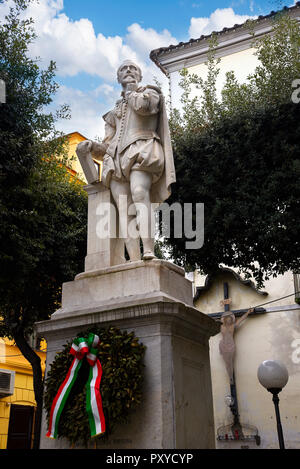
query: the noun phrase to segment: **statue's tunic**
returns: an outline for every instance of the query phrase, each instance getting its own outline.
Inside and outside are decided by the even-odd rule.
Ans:
[[[158,88],[150,86],[146,86],[131,92],[126,99],[123,93],[122,99],[118,100],[114,109],[103,116],[105,123],[105,137],[103,141],[107,148],[103,161],[102,181],[109,188],[111,179],[129,183],[131,171],[144,171],[152,174],[152,194],[151,201],[160,203],[170,195],[170,184],[175,181],[175,172],[164,102],[163,98]]]

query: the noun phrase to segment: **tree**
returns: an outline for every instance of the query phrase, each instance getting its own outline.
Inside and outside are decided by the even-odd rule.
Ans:
[[[22,353],[32,366],[35,397],[37,403],[34,446],[38,449],[43,396],[43,383],[40,359],[28,341],[35,321],[47,319],[59,306],[62,282],[73,279],[75,274],[82,270],[86,244],[86,220],[87,198],[78,181],[72,180],[66,170],[62,160],[66,141],[55,129],[56,116],[67,117],[69,111],[66,105],[55,114],[46,111],[57,88],[55,81],[55,65],[52,61],[46,70],[41,70],[37,62],[29,58],[28,47],[35,38],[32,20],[23,20],[21,14],[31,0],[15,0],[15,4],[0,27],[0,78],[6,82],[6,102],[1,104],[0,123],[0,308],[2,319],[0,326],[0,336],[13,338]]]
[[[291,101],[292,82],[300,76],[300,33],[297,21],[281,13],[274,23],[273,34],[254,42],[260,63],[245,83],[239,84],[233,72],[227,73],[227,79],[219,98],[216,91],[216,83],[219,62],[215,55],[216,40],[213,36],[208,61],[208,78],[204,80],[183,70],[181,84],[183,88],[182,113],[176,110],[172,113],[170,121],[177,177],[169,203],[203,202],[205,207],[204,246],[199,250],[185,250],[185,239],[170,238],[171,253],[176,262],[192,268],[198,267],[203,273],[213,273],[222,264],[237,268],[247,276],[255,278],[260,287],[267,278],[283,273],[288,270],[299,270],[300,260],[300,248],[297,224],[300,214],[300,190],[299,186],[300,166],[299,154],[300,146],[300,106]]]

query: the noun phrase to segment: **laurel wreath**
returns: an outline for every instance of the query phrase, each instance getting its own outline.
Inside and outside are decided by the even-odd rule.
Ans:
[[[77,334],[78,337],[86,336],[90,331],[99,336],[100,344],[98,355],[103,371],[100,389],[106,425],[106,432],[95,439],[108,439],[118,425],[128,423],[131,411],[141,403],[142,399],[143,371],[144,366],[143,361],[146,348],[132,332],[122,331],[116,327],[102,328],[93,327]],[[72,445],[79,443],[87,447],[90,440],[89,422],[85,407],[86,392],[85,387],[89,370],[89,364],[84,360],[77,379],[71,392],[60,419],[58,430],[58,437],[65,437]],[[70,367],[73,358],[69,353],[72,341],[64,345],[63,350],[57,354],[49,370],[45,383],[44,405],[47,415],[48,423],[52,403],[60,386]]]

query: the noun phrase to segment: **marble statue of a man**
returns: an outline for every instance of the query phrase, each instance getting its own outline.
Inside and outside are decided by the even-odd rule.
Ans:
[[[89,141],[84,141],[79,144],[76,151],[79,157],[99,159],[103,161],[101,182],[110,189],[114,203],[118,210],[120,238],[123,238],[131,261],[141,260],[140,245],[140,237],[143,244],[143,259],[150,259],[154,257],[154,240],[151,231],[151,221],[153,221],[153,204],[165,201],[170,196],[170,186],[175,180],[175,171],[164,98],[159,88],[151,85],[141,86],[142,73],[139,67],[131,61],[125,61],[119,68],[117,72],[118,81],[122,87],[121,99],[117,101],[114,108],[103,116],[105,123],[105,137],[101,143]],[[144,225],[139,237],[128,234],[128,228],[135,218],[139,221],[137,229]],[[88,180],[92,184],[99,181]]]

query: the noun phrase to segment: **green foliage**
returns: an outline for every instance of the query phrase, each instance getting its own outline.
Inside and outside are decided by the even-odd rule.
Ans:
[[[86,242],[86,222],[87,198],[78,182],[71,180],[64,167],[66,160],[66,139],[54,129],[58,117],[69,118],[69,108],[65,104],[55,113],[49,112],[48,108],[58,87],[55,81],[55,63],[51,62],[44,71],[37,61],[29,57],[28,48],[36,37],[31,19],[22,19],[22,13],[27,7],[31,0],[14,0],[13,5],[4,21],[0,25],[0,78],[6,84],[6,103],[0,103],[0,307],[0,337],[6,336],[14,339],[21,352],[31,364],[33,371],[33,385],[37,407],[34,426],[34,448],[38,449],[43,389],[41,359],[29,345],[28,338],[36,321],[48,318],[59,306],[62,283],[73,278],[82,268]]]
[[[0,105],[1,109],[0,118],[1,143],[0,154],[0,186],[5,186],[5,190],[13,184],[22,184],[34,165],[42,157],[54,157],[62,154],[65,141],[59,133],[55,131],[56,115],[45,110],[47,105],[50,104],[58,86],[54,80],[56,67],[53,61],[45,71],[38,66],[38,61],[28,57],[28,48],[36,37],[31,19],[20,19],[20,13],[27,7],[28,1],[18,0],[10,10],[5,22],[0,25],[0,78],[6,83],[6,103]],[[58,112],[61,117],[69,117],[68,108],[64,105]]]
[[[300,122],[300,106],[291,103],[258,114],[249,121],[248,115],[224,121],[201,136],[197,135],[182,137],[176,148],[176,164],[178,177],[169,202],[203,202],[205,209],[205,235],[204,246],[199,250],[185,250],[185,239],[174,238],[170,240],[172,247],[172,255],[181,263],[188,263],[199,267],[206,273],[216,270],[220,264],[239,268],[243,271],[252,273],[260,286],[264,275],[280,274],[289,269],[296,270],[299,265],[299,248],[298,221],[300,214],[300,194],[299,181],[300,171],[299,148]]]
[[[93,327],[92,329],[79,333],[77,337],[86,337],[90,331],[99,336],[100,344],[98,355],[103,371],[100,388],[106,425],[106,433],[96,438],[100,439],[108,438],[118,424],[127,424],[130,416],[130,412],[140,404],[142,400],[143,368],[143,359],[146,347],[135,337],[133,332],[122,331],[113,327],[105,328]],[[88,418],[85,406],[85,387],[89,370],[89,366],[85,358],[75,384],[60,419],[58,437],[66,437],[71,444],[78,443],[88,445],[91,438]],[[45,407],[49,418],[52,402],[74,358],[68,353],[72,343],[68,343],[56,356],[47,375],[45,393]]]
[[[247,113],[251,117],[252,113],[290,102],[292,93],[292,82],[300,76],[300,31],[298,21],[284,14],[284,10],[273,19],[273,35],[265,35],[257,39],[253,37],[252,46],[259,61],[253,73],[249,75],[244,83],[240,83],[233,71],[228,72],[219,97],[217,90],[217,81],[220,71],[219,67],[220,59],[216,57],[217,38],[213,35],[209,43],[209,49],[206,63],[207,75],[206,80],[184,68],[181,72],[181,80],[180,85],[182,89],[181,101],[182,111],[174,110],[170,118],[171,129],[176,142],[177,132],[205,132],[208,127],[225,119]],[[244,27],[246,32],[253,35],[253,22],[247,21]]]
[[[35,61],[28,57],[28,46],[36,39],[31,19],[22,20],[20,14],[26,8],[28,1],[18,0],[0,27],[0,78],[6,82],[6,103],[0,104],[0,136],[1,140],[0,153],[0,311],[4,320],[0,327],[0,335],[13,336],[15,327],[24,332],[25,336],[30,332],[35,321],[45,319],[59,306],[61,285],[63,281],[72,280],[75,274],[82,270],[85,251],[87,198],[80,184],[71,180],[63,164],[58,165],[57,158],[64,164],[65,144],[67,140],[55,131],[56,115],[45,110],[57,88],[55,81],[55,65],[52,61],[46,70],[42,70]],[[59,111],[61,116],[68,117],[68,107],[64,107]]]
[[[244,84],[239,84],[233,72],[228,73],[221,95],[217,94],[218,61],[215,56],[215,43],[212,42],[207,64],[209,72],[205,80],[182,70],[182,112],[175,110],[171,116],[170,123],[177,176],[169,203],[204,203],[205,208],[204,245],[200,250],[185,250],[186,239],[171,238],[169,243],[171,247],[171,254],[175,261],[186,266],[197,267],[206,274],[215,271],[222,264],[237,268],[248,276],[253,275],[260,287],[268,277],[299,268],[300,260],[299,238],[297,224],[300,213],[300,191],[299,187],[300,165],[299,155],[300,117],[300,106],[291,102],[293,80],[300,77],[300,31],[297,22],[285,15],[280,15],[274,23],[274,34],[254,41],[260,64]]]
[[[296,78],[300,76],[300,63],[299,56],[300,40],[299,25],[297,20],[291,18],[287,15],[281,14],[278,19],[274,21],[273,27],[275,41],[271,36],[267,36],[262,40],[256,41],[255,46],[257,50],[256,54],[261,64],[256,69],[254,74],[250,75],[249,80],[255,82],[258,89],[261,90],[260,96],[264,98],[264,102],[271,105],[284,102],[290,100],[290,90],[291,82]]]
[[[23,329],[26,334],[30,332],[35,321],[46,319],[59,307],[62,283],[67,280],[72,280],[77,273],[83,270],[83,261],[86,248],[87,198],[80,185],[73,182],[57,164],[46,161],[41,161],[29,178],[25,187],[10,188],[8,192],[3,194],[2,201],[0,239],[1,239],[0,258],[1,273],[0,278],[0,302],[1,312],[5,315],[6,323],[5,328],[0,329],[2,334],[9,333],[9,323],[16,324]],[[11,206],[10,201],[14,200],[15,206]]]

